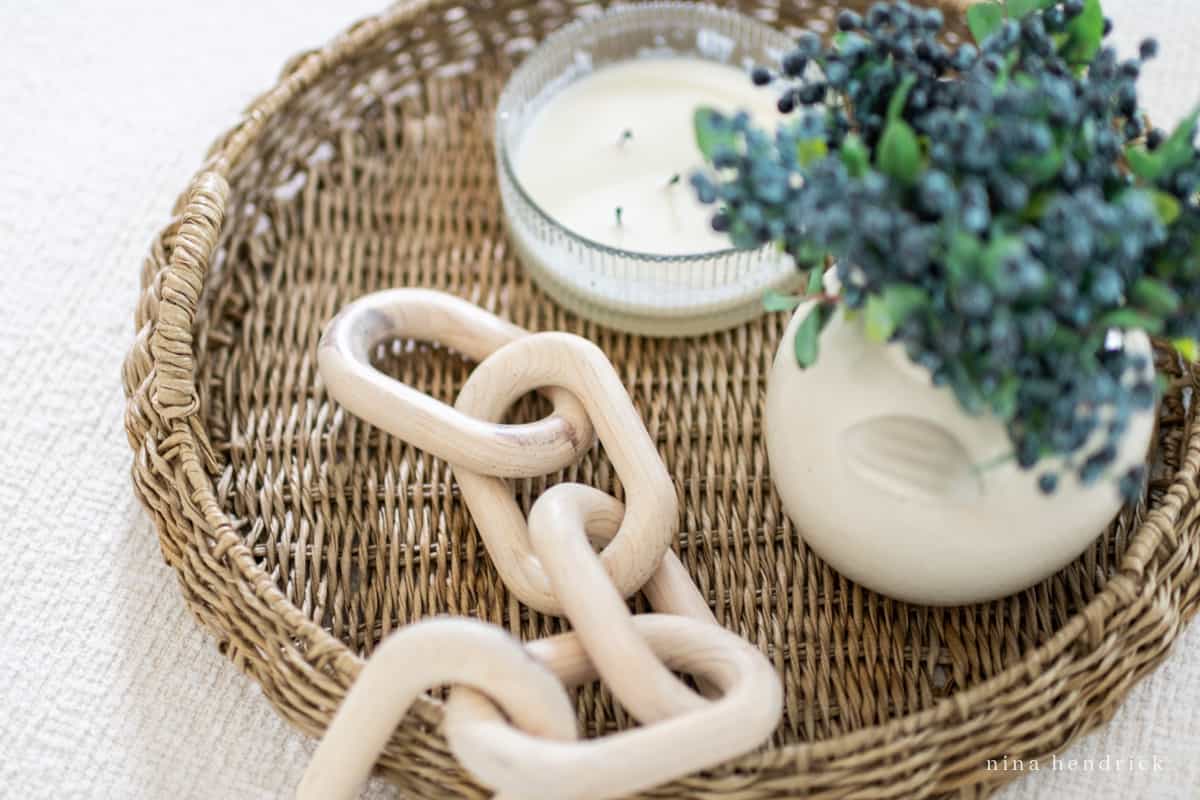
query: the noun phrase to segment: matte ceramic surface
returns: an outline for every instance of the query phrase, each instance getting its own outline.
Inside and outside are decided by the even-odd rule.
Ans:
[[[932,386],[928,373],[909,362],[899,345],[881,346],[866,339],[859,324],[835,315],[822,335],[818,363],[804,371],[797,366],[791,344],[795,330],[809,308],[798,308],[774,362],[767,393],[766,432],[772,478],[788,514],[812,549],[843,575],[875,591],[915,603],[948,605],[987,601],[1027,588],[1057,571],[1078,556],[1117,514],[1122,502],[1109,479],[1085,488],[1073,475],[1064,475],[1056,495],[1045,497],[1037,488],[1036,473],[1021,471],[1012,460],[988,467],[1011,450],[1003,425],[993,416],[966,416],[949,389]],[[1145,459],[1156,415],[1146,412],[1134,415],[1114,467],[1121,472]],[[1138,332],[1128,340],[1133,351],[1151,353],[1148,339]]]

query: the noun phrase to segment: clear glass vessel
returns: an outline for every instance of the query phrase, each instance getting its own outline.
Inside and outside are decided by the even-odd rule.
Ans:
[[[501,94],[496,115],[495,146],[506,226],[517,253],[540,286],[558,302],[583,316],[614,328],[651,336],[695,335],[734,326],[761,314],[761,297],[767,289],[791,290],[800,282],[792,261],[772,245],[752,250],[728,249],[691,255],[667,255],[623,250],[599,243],[565,228],[531,198],[518,179],[513,161],[526,126],[548,99],[574,81],[605,65],[644,57],[683,56],[706,59],[746,69],[755,63],[775,67],[793,44],[788,36],[737,12],[689,3],[659,2],[612,8],[600,15],[575,22],[549,36],[514,72]]]

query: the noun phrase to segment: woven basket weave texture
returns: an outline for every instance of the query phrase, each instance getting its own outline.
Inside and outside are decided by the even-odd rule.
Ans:
[[[1033,589],[995,603],[943,610],[909,606],[874,594],[841,578],[808,550],[772,491],[761,430],[766,378],[785,320],[777,314],[715,336],[651,341],[603,329],[562,311],[530,283],[503,235],[491,144],[492,108],[505,75],[544,34],[600,6],[559,0],[471,3],[406,2],[352,28],[323,50],[300,55],[216,145],[144,263],[135,343],[124,370],[134,482],[193,614],[284,716],[306,733],[320,735],[370,652],[391,630],[432,613],[471,615],[505,626],[526,640],[560,632],[564,622],[525,610],[504,589],[489,561],[445,464],[360,422],[330,401],[316,371],[315,350],[322,326],[342,305],[369,291],[398,286],[432,287],[460,295],[531,330],[570,330],[594,340],[614,362],[677,484],[681,512],[678,552],[721,622],[767,652],[786,686],[785,717],[769,749],[650,792],[654,797],[981,797],[1016,774],[986,770],[986,759],[1045,757],[1109,718],[1131,685],[1159,662],[1181,626],[1200,606],[1200,529],[1196,502],[1200,436],[1193,428],[1195,372],[1159,351],[1160,365],[1176,378],[1160,413],[1153,477],[1143,502],[1123,514],[1078,561]],[[487,796],[457,765],[437,731],[441,700],[430,695],[404,719],[379,765],[385,775],[416,797]],[[399,341],[374,353],[379,368],[442,400],[453,401],[472,365],[436,347]],[[793,34],[806,27],[829,34],[836,10],[867,3],[753,0],[735,6]],[[565,473],[515,483],[525,510],[547,485],[572,479],[621,495],[612,467],[598,449]],[[598,685],[577,693],[581,728],[593,736],[630,726],[630,719]],[[532,397],[515,408],[512,419],[533,419],[546,409]],[[955,35],[963,35],[960,11],[945,5]]]

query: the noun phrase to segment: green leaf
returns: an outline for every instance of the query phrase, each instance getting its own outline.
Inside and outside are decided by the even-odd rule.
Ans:
[[[1039,85],[1038,80],[1028,73],[1021,72],[1012,78],[1015,86],[1029,90],[1036,90]],[[1018,50],[1013,50],[1005,60],[1009,69],[1017,65],[1020,60],[1021,52]]]
[[[880,295],[870,295],[867,299],[864,321],[866,334],[870,340],[881,343],[889,340],[897,327],[901,324],[914,312],[929,302],[929,298],[926,292],[918,287],[907,285],[893,285],[886,287]]]
[[[1190,162],[1194,157],[1194,143],[1196,135],[1198,122],[1200,122],[1200,107],[1180,122],[1176,128],[1160,147],[1157,153],[1162,162],[1164,173],[1172,173]]]
[[[895,324],[891,318],[883,301],[880,297],[873,295],[867,298],[864,315],[864,322],[866,335],[869,340],[878,343],[886,342],[891,336],[895,328]]]
[[[1161,332],[1163,326],[1163,322],[1141,311],[1130,308],[1121,308],[1107,313],[1098,318],[1099,325],[1106,328],[1135,329],[1141,329],[1152,335]]]
[[[798,141],[796,147],[796,156],[799,164],[803,167],[825,157],[828,153],[828,147],[825,139],[820,137],[815,137],[808,139]]]
[[[913,130],[907,123],[900,119],[893,119],[888,124],[880,141],[877,156],[878,167],[886,174],[905,184],[913,184],[923,168],[920,146]]]
[[[1033,195],[1025,209],[1022,212],[1021,216],[1023,220],[1030,222],[1038,220],[1043,216],[1054,194],[1048,190],[1042,190]]]
[[[1005,20],[1005,7],[993,2],[983,2],[971,6],[967,11],[968,26],[977,44],[982,44]]]
[[[929,304],[930,299],[926,290],[915,286],[898,284],[884,288],[883,297],[894,321],[898,325],[904,322],[913,313]]]
[[[844,139],[840,150],[842,161],[851,177],[858,178],[865,174],[869,167],[870,157],[865,144],[857,133],[851,133]]]
[[[788,251],[795,261],[798,267],[813,267],[815,268],[823,262],[825,255],[825,251],[808,241],[802,241],[793,244]]]
[[[1142,147],[1129,147],[1125,154],[1131,170],[1136,176],[1147,182],[1153,183],[1164,173],[1164,162],[1160,155],[1161,151],[1153,153]]]
[[[697,146],[707,161],[711,161],[715,153],[722,148],[734,149],[737,143],[736,133],[730,127],[714,124],[714,119],[719,118],[720,114],[712,108],[702,107],[694,111],[693,122]]]
[[[1200,357],[1200,349],[1195,339],[1189,338],[1179,338],[1172,340],[1172,344],[1180,355],[1189,362],[1196,362]]]
[[[968,415],[978,416],[985,410],[987,402],[977,384],[961,361],[951,360],[948,364],[952,371],[950,384],[961,407]]]
[[[949,248],[945,260],[945,266],[952,282],[957,282],[968,276],[976,274],[983,252],[983,245],[978,238],[962,230],[956,230],[951,236]]]
[[[734,219],[730,227],[729,236],[734,248],[744,250],[754,249],[758,247],[760,243],[756,232],[751,229],[745,222],[740,219]]]
[[[984,278],[993,286],[999,287],[1003,280],[1001,265],[1007,259],[1023,253],[1026,249],[1023,238],[1015,236],[1008,236],[996,234],[983,250],[980,262]]]
[[[1090,352],[1086,346],[1083,337],[1073,330],[1059,324],[1055,329],[1051,336],[1050,342],[1053,349],[1064,351],[1081,352]]]
[[[815,363],[819,350],[819,338],[822,326],[822,313],[820,304],[814,304],[797,329],[793,343],[796,360],[801,369],[805,369]]]
[[[824,270],[818,267],[810,270],[808,280],[806,291],[806,295],[815,295],[824,292]]]
[[[800,304],[801,299],[789,294],[785,294],[776,290],[768,290],[764,295],[762,299],[763,309],[767,312],[781,312],[794,310]]]
[[[1020,236],[1006,235],[996,232],[984,248],[982,252],[982,259],[985,269],[995,268],[1006,258],[1019,253],[1025,250],[1024,240]]]
[[[1156,260],[1153,265],[1153,274],[1163,278],[1177,278],[1180,274],[1181,260],[1177,258],[1173,258],[1164,256]]]
[[[1065,46],[1060,52],[1064,59],[1073,64],[1088,64],[1099,50],[1104,31],[1104,16],[1100,0],[1085,0],[1083,12],[1070,21],[1067,27],[1068,38]]]
[[[1179,310],[1182,301],[1178,294],[1168,285],[1154,278],[1146,277],[1141,277],[1134,282],[1130,292],[1131,297],[1138,306],[1154,314],[1164,316],[1173,314]]]
[[[916,75],[909,74],[904,77],[901,83],[893,93],[889,101],[887,116],[888,121],[900,120],[910,92],[917,81]]]
[[[1004,379],[991,398],[991,404],[994,414],[1003,421],[1008,421],[1015,415],[1017,408],[1017,396],[1022,382],[1015,375],[1011,375]]]
[[[1022,159],[1018,162],[1018,170],[1023,174],[1032,179],[1033,183],[1038,184],[1043,183],[1057,176],[1065,160],[1063,152],[1060,148],[1054,147],[1039,156]]]
[[[1180,216],[1181,210],[1181,206],[1178,200],[1171,194],[1161,191],[1155,190],[1151,194],[1156,210],[1161,221],[1166,225],[1170,225]]]

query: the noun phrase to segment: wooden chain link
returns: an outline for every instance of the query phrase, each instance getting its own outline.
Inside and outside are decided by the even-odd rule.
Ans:
[[[720,625],[669,545],[677,533],[676,493],[671,478],[613,366],[593,343],[566,333],[531,334],[451,295],[426,290],[398,289],[370,295],[346,307],[328,326],[317,354],[329,394],[356,415],[448,462],[500,576],[518,599],[539,611],[568,617],[574,632],[524,644],[496,626],[461,618],[428,619],[395,632],[368,660],[328,729],[297,791],[302,800],[354,797],[393,730],[421,691],[451,684],[443,728],[453,753],[474,778],[506,798],[604,798],[639,791],[744,754],[768,738],[782,715],[782,690],[776,673],[760,651]],[[376,371],[367,360],[373,347],[392,338],[438,341],[480,361],[452,408]],[[595,430],[628,494],[626,504],[588,485],[560,484],[541,494],[525,520],[504,478],[545,475],[569,465],[590,447]],[[600,677],[643,727],[592,740],[579,742],[567,690]],[[498,423],[516,399],[533,390],[544,391],[555,407],[552,416],[526,426]],[[641,589],[656,613],[633,616],[625,599]],[[674,670],[696,676],[704,697],[676,678]]]

